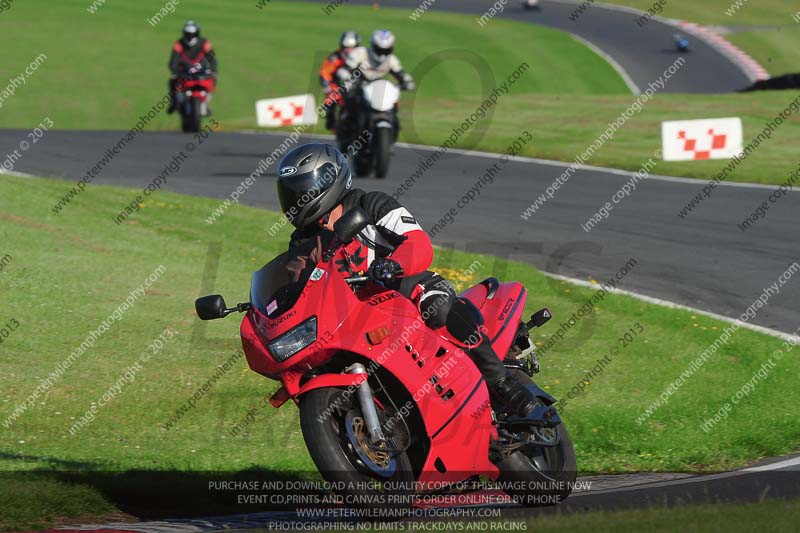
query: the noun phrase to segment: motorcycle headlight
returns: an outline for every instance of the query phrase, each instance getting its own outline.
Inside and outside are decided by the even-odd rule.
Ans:
[[[293,328],[277,338],[268,343],[268,347],[271,354],[278,362],[282,362],[316,341],[317,335],[317,318],[314,316]]]

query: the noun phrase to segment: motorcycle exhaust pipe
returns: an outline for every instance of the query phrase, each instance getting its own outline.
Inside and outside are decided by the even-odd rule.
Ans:
[[[385,438],[382,432],[380,425],[376,407],[373,398],[373,394],[366,378],[358,387],[358,395],[361,408],[373,444],[385,442]],[[361,363],[355,363],[349,367],[346,371],[352,374],[367,374],[366,368]]]

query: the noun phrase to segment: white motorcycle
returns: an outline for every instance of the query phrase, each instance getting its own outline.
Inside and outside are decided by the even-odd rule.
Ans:
[[[374,171],[376,177],[383,178],[388,174],[391,146],[395,143],[399,129],[399,123],[397,115],[397,104],[400,93],[398,86],[385,79],[364,83],[359,89],[348,93],[337,130],[337,138],[341,151],[350,157],[357,177],[367,177]]]

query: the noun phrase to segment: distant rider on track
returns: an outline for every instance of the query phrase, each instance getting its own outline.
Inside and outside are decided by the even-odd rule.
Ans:
[[[199,64],[203,64],[208,67],[213,74],[217,73],[218,64],[215,52],[210,41],[200,36],[200,25],[190,20],[183,25],[183,37],[174,43],[168,66],[172,74],[168,83],[170,99],[169,114],[173,113],[176,109],[176,90],[181,76],[187,74]]]
[[[395,37],[391,31],[385,30],[378,30],[373,33],[371,40],[371,48],[361,47],[355,48],[349,55],[346,62],[346,68],[339,69],[337,76],[345,80],[356,78],[368,82],[379,80],[391,74],[395,77],[401,90],[415,90],[415,83],[411,75],[404,70],[400,61],[394,53]],[[394,134],[396,139],[399,130],[399,122],[397,118],[397,109],[395,105],[394,116]]]
[[[346,68],[346,60],[354,49],[360,46],[360,35],[354,31],[346,31],[340,36],[339,48],[326,58],[320,70],[320,81],[325,97],[323,105],[325,111],[326,129],[334,130],[336,126],[336,107],[343,104],[343,95],[337,77],[337,71],[342,68]]]
[[[373,33],[371,41],[371,48],[361,47],[355,48],[348,57],[347,65],[351,71],[358,69],[366,81],[374,81],[383,78],[391,73],[397,80],[402,90],[414,90],[415,84],[411,75],[405,72],[397,56],[393,53],[395,42],[395,35],[389,30],[378,30]]]

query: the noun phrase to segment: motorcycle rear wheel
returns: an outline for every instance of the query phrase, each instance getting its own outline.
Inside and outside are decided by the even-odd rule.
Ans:
[[[357,177],[369,177],[372,172],[372,162],[370,157],[362,153],[356,153],[354,157],[354,169]]]
[[[375,452],[354,446],[352,430],[348,431],[348,424],[359,417],[360,411],[356,394],[347,395],[343,389],[333,388],[321,388],[307,392],[300,400],[300,420],[302,433],[308,450],[317,468],[325,480],[343,490],[335,490],[349,506],[359,510],[359,515],[364,518],[392,521],[407,515],[411,508],[413,497],[414,477],[410,461],[405,451],[392,456],[387,471],[380,475],[372,471],[369,458]]]
[[[577,466],[573,444],[564,423],[560,423],[554,429],[558,436],[558,443],[554,446],[529,446],[522,451],[518,451],[499,461],[497,465],[501,472],[499,479],[502,489],[519,504],[530,507],[537,507],[555,505],[564,501],[572,491],[577,475]],[[512,374],[523,384],[533,382],[523,371],[511,370]]]

